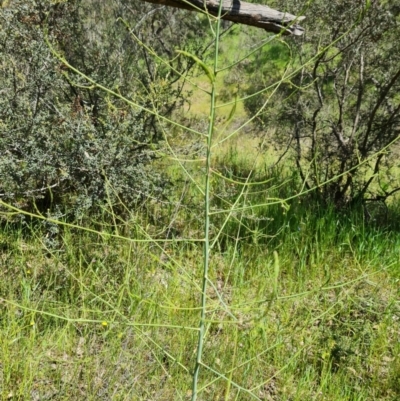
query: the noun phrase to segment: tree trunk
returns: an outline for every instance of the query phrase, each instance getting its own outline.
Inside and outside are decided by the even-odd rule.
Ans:
[[[301,21],[306,17],[297,17],[291,14],[275,10],[267,6],[256,4],[247,3],[239,0],[222,0],[222,7],[221,18],[230,21],[262,28],[269,32],[278,33],[282,32],[285,35],[303,35],[304,29],[300,26],[296,23]],[[219,0],[141,0],[151,3],[170,6],[189,10],[193,11],[206,12],[214,16],[218,15],[219,4]]]

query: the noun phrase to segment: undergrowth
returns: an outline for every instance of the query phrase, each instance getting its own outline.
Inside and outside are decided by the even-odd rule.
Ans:
[[[263,220],[261,214],[227,226],[211,257],[210,286],[207,291],[208,311],[202,374],[199,379],[199,400],[233,399],[290,400],[310,399],[333,400],[395,400],[400,392],[398,335],[400,330],[398,297],[399,265],[398,250],[400,245],[397,231],[371,224],[358,210],[347,214],[331,209],[319,210],[302,201],[294,201],[287,210],[279,206],[268,209],[268,219]],[[59,232],[56,246],[48,247],[46,227],[33,221],[28,223],[3,223],[1,229],[1,373],[0,389],[3,400],[51,399],[67,399],[165,400],[190,398],[190,382],[197,338],[201,244],[180,241],[179,234],[167,244],[153,240],[148,242],[143,227],[143,216],[133,216],[122,225],[97,222],[97,233],[79,230],[66,225]],[[194,224],[186,226],[181,235],[196,229]],[[127,238],[115,238],[122,231]]]

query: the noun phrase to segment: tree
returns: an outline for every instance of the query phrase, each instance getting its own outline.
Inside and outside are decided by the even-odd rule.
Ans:
[[[373,192],[372,197],[382,199],[394,193],[398,189],[391,186],[390,179],[384,176],[387,169],[382,169],[385,163],[390,166],[396,161],[387,147],[398,138],[400,131],[400,100],[398,95],[400,87],[400,47],[397,38],[400,32],[398,7],[388,2],[372,2],[367,5],[362,2],[326,1],[314,1],[306,12],[314,17],[307,20],[307,34],[299,41],[288,42],[295,56],[293,67],[297,69],[302,66],[293,79],[280,86],[281,107],[274,103],[273,117],[266,112],[259,120],[262,124],[271,124],[277,126],[276,137],[280,144],[285,146],[289,143],[294,155],[301,177],[307,188],[317,187],[319,196],[338,205],[356,202],[366,197],[369,191]],[[285,2],[294,10],[299,9],[303,2],[291,1]]]

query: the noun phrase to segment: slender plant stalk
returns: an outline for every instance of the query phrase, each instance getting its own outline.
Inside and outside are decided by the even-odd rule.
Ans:
[[[196,360],[193,376],[192,389],[192,401],[197,401],[197,391],[199,374],[201,366],[204,340],[206,329],[205,319],[206,315],[207,299],[206,294],[207,290],[210,254],[211,249],[210,244],[210,200],[211,196],[210,191],[211,167],[212,143],[215,122],[216,100],[216,92],[215,79],[218,69],[220,23],[220,19],[222,7],[222,1],[220,1],[218,17],[215,33],[215,47],[213,71],[213,79],[211,79],[211,93],[209,121],[207,140],[206,168],[205,175],[204,202],[204,235],[203,258],[203,273],[202,282],[201,305],[201,312]]]

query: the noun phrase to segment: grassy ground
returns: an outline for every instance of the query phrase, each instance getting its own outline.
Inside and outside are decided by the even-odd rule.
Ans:
[[[228,222],[217,214],[213,221],[213,234],[219,237],[212,251],[205,346],[199,400],[397,400],[400,394],[400,362],[399,253],[400,241],[396,225],[380,227],[377,220],[367,220],[362,213],[340,214],[332,210],[310,209],[306,202],[294,201],[288,211],[280,205],[233,212]],[[101,234],[62,225],[58,235],[34,220],[28,223],[3,223],[0,236],[1,258],[0,394],[2,400],[189,400],[197,337],[201,273],[202,245],[192,239],[201,238],[201,207],[198,200],[182,190],[180,201],[158,209],[146,204],[148,218],[139,210],[114,226],[96,222]],[[285,187],[276,186],[283,178],[276,171],[264,189],[247,193],[240,205],[259,204],[263,196],[286,196],[295,189],[289,178]],[[235,180],[249,173],[253,160],[237,159],[233,151],[215,162],[215,167],[230,164]],[[230,205],[240,194],[240,184],[224,185],[214,180],[215,205]],[[168,243],[155,241],[167,235],[172,239]]]

